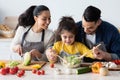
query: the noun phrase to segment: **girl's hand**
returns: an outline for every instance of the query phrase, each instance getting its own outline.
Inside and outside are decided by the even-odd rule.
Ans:
[[[42,56],[43,55],[39,52],[40,51],[36,49],[32,49],[30,52],[32,60],[34,58],[40,59]]]
[[[55,52],[56,51],[51,48],[48,48],[46,51],[46,55],[49,61],[53,63],[55,63],[57,60],[57,55],[56,57],[57,53]]]
[[[21,56],[23,53],[22,54],[22,49],[21,45],[16,45],[13,49],[13,51],[17,53]]]

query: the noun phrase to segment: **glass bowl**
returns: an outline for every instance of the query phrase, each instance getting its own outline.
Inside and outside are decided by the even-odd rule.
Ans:
[[[69,68],[75,68],[79,67],[82,61],[82,59],[79,59],[78,56],[74,55],[70,56],[64,56],[63,59],[65,60],[60,60],[61,64],[66,67]]]

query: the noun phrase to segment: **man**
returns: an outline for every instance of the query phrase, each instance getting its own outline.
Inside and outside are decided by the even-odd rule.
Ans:
[[[115,26],[105,21],[101,20],[101,11],[97,8],[93,6],[88,6],[85,10],[83,14],[82,21],[81,21],[77,23],[78,27],[78,33],[76,37],[78,39],[76,40],[84,43],[84,44],[90,48],[93,48],[94,55],[97,60],[108,61],[116,59],[120,59],[120,36],[119,32]],[[85,61],[95,61],[89,58],[84,58]],[[101,46],[99,47],[92,47],[97,44],[101,44]]]

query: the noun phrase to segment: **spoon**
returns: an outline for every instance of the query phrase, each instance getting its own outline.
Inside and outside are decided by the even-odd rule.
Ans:
[[[90,52],[88,52],[84,54],[79,57],[76,58],[81,59],[89,53]],[[101,44],[99,44],[95,47],[97,47],[101,46]],[[90,51],[92,51],[91,49]]]
[[[67,60],[66,60],[60,56],[55,54],[54,55],[56,56],[64,62],[67,63]]]

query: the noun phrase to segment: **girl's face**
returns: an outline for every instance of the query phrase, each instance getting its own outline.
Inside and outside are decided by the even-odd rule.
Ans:
[[[66,44],[67,45],[71,45],[74,41],[75,39],[75,35],[72,33],[65,30],[63,32],[62,30],[61,36],[62,42]]]
[[[50,11],[45,10],[47,11],[42,11],[39,16],[35,17],[37,16],[34,17],[37,24],[38,28],[47,29],[51,21],[51,18]]]

